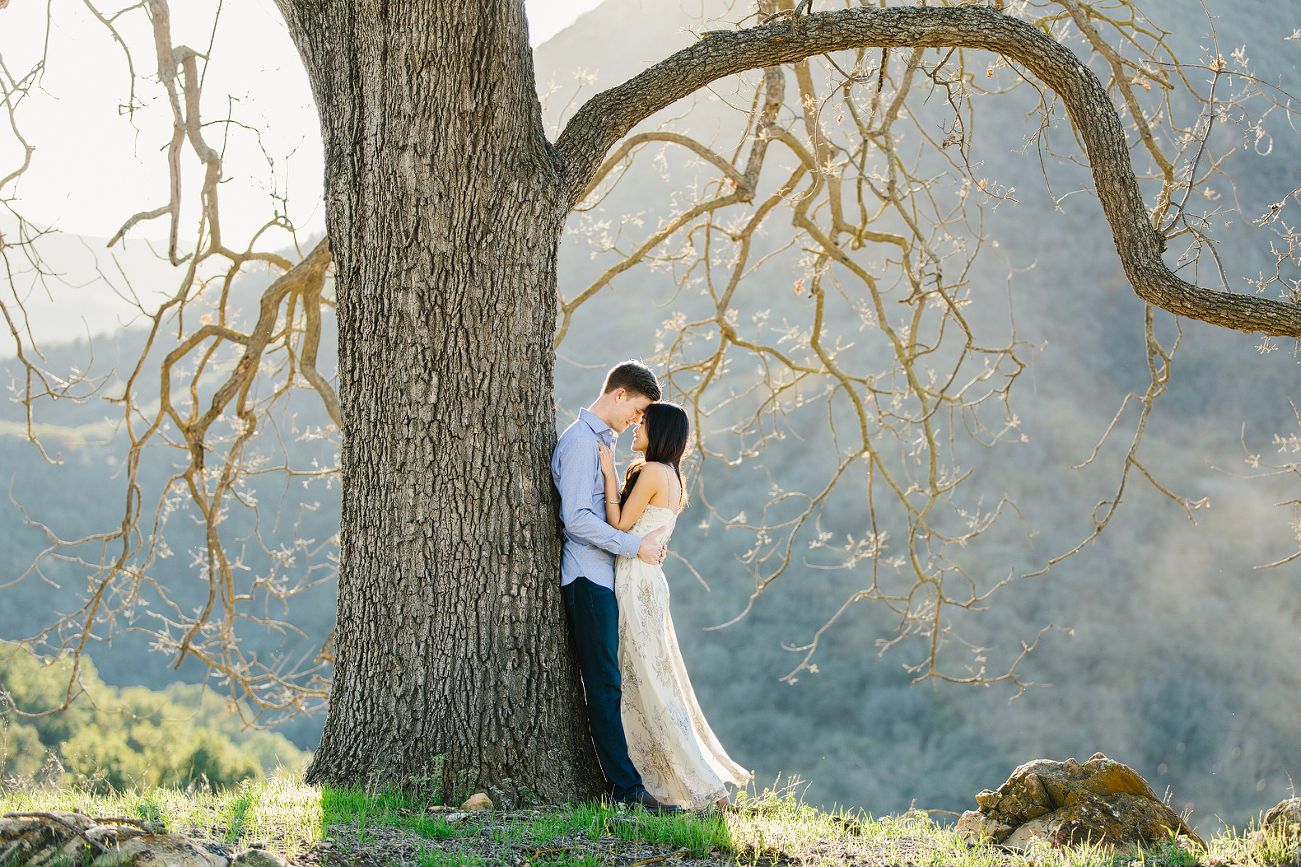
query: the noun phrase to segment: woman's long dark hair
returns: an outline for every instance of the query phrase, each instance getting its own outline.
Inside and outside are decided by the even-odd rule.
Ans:
[[[653,402],[646,408],[642,422],[646,431],[648,443],[643,456],[634,460],[628,470],[620,497],[621,508],[626,502],[646,461],[663,463],[672,466],[679,482],[680,492],[679,508],[687,503],[686,489],[680,465],[689,441],[690,427],[688,416],[681,406],[667,402]]]

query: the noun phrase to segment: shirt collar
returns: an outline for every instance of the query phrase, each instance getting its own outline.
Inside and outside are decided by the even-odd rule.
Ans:
[[[589,427],[598,437],[602,437],[607,434],[614,435],[613,429],[587,408],[581,408],[579,414],[579,418],[586,423]]]

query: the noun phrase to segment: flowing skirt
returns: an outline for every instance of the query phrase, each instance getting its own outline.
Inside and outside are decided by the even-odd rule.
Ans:
[[[662,569],[634,559],[619,557],[616,569],[616,596],[619,608],[619,660],[622,679],[622,719],[632,762],[642,776],[645,787],[657,800],[695,810],[710,807],[726,795],[725,782],[742,788],[753,776],[729,758],[701,713],[680,653],[669,610],[669,590]]]

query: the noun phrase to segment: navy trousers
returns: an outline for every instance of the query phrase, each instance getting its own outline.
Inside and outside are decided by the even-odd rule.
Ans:
[[[576,650],[585,691],[589,723],[598,758],[605,774],[613,788],[612,795],[615,801],[626,801],[645,789],[640,776],[631,762],[621,716],[621,678],[618,663],[618,610],[614,592],[580,577],[562,588],[575,639]]]

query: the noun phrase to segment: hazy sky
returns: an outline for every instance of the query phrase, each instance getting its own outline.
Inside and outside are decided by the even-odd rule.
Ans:
[[[137,109],[130,120],[123,115],[130,81],[123,51],[81,3],[54,3],[47,66],[38,90],[18,106],[18,131],[36,148],[31,168],[0,195],[18,197],[13,207],[33,222],[68,232],[108,238],[134,213],[155,209],[167,203],[166,147],[171,135],[170,107],[157,83],[150,25],[142,10],[131,11],[115,22],[135,62]],[[244,246],[249,226],[262,226],[274,213],[272,194],[288,197],[288,217],[303,229],[319,231],[324,224],[319,201],[322,168],[317,124],[304,71],[272,0],[224,0],[215,38],[212,27],[213,2],[172,2],[173,42],[206,53],[212,41],[212,61],[205,74],[202,109],[207,143],[223,152],[226,159],[220,197],[224,228],[246,235],[226,238],[227,246]],[[47,5],[39,0],[14,0],[0,12],[0,58],[11,75],[20,76],[39,59]],[[597,4],[600,0],[526,0],[532,43],[537,46]],[[200,165],[187,145],[183,185],[188,217],[181,222],[183,239],[197,230],[196,194],[201,184]],[[5,124],[0,136],[0,179],[22,163],[22,152]],[[132,238],[163,238],[168,228],[162,219],[134,228]],[[11,218],[0,212],[0,232],[11,231]],[[123,2],[103,7],[116,11]]]

